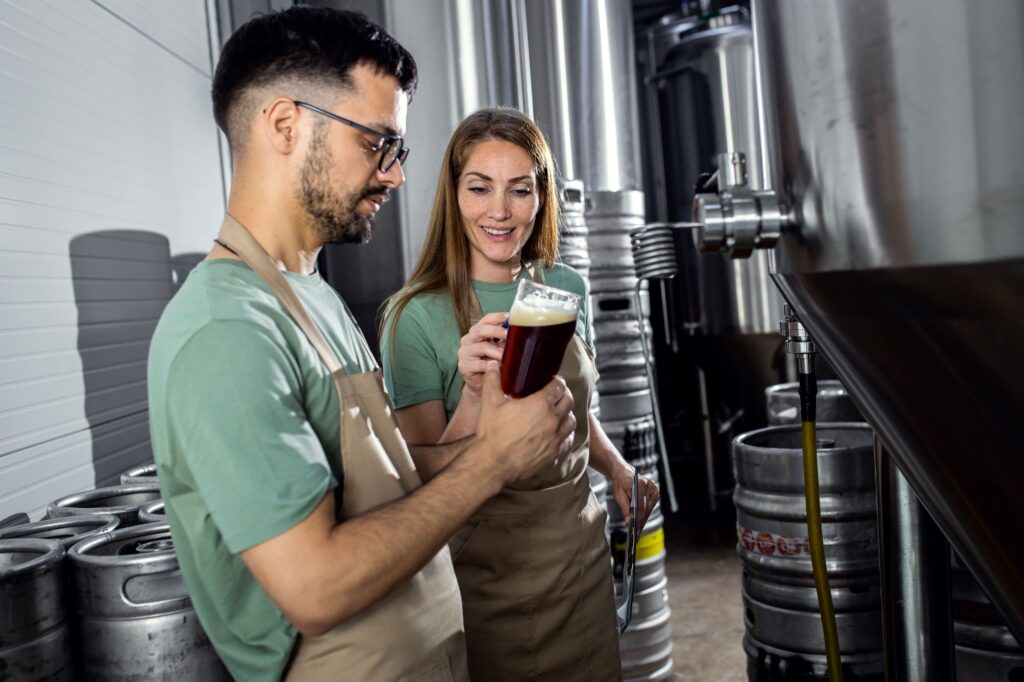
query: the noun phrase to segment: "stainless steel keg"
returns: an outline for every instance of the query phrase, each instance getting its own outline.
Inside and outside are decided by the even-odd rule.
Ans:
[[[58,541],[34,538],[0,539],[0,681],[41,680],[71,681],[75,679],[65,607],[65,550]]]
[[[69,557],[81,642],[80,668],[87,679],[102,682],[137,680],[179,681],[183,680],[216,681],[231,679],[201,627],[188,595],[175,553],[168,524],[153,523],[134,526],[84,540],[70,550]]]
[[[816,417],[818,422],[863,422],[864,420],[846,389],[838,380],[824,380],[817,382],[818,390],[816,401]],[[798,382],[791,382],[768,387],[765,391],[769,426],[800,423]]]
[[[90,536],[115,530],[119,524],[119,520],[116,516],[101,514],[93,515],[79,515],[40,520],[36,522],[0,529],[0,539],[27,538],[36,538],[57,540],[66,551],[79,541]]]
[[[824,679],[826,672],[825,652],[807,538],[800,426],[775,426],[737,436],[733,444],[733,464],[737,485],[734,497],[737,513],[738,552],[743,565],[743,595],[747,633],[745,642],[751,679]],[[872,679],[883,674],[877,538],[874,489],[873,433],[867,424],[818,424],[818,468],[825,550],[844,666],[847,673]]]
[[[57,518],[75,515],[109,514],[119,518],[121,527],[137,524],[138,508],[144,504],[161,498],[159,486],[154,483],[136,484],[102,488],[73,494],[56,500],[48,506],[47,518]]]
[[[576,270],[587,280],[590,276],[591,260],[589,254],[588,237],[589,233],[584,215],[584,187],[582,182],[577,180],[566,180],[560,194],[562,206],[559,228],[559,257],[562,262]]]
[[[157,471],[155,463],[151,463],[137,466],[127,470],[121,474],[121,485],[140,484],[157,484]]]
[[[632,291],[637,281],[633,263],[629,231],[644,224],[644,196],[642,192],[628,190],[624,191],[610,191],[588,192],[586,198],[587,209],[585,213],[588,230],[588,242],[591,265],[591,285],[593,293]]]
[[[665,562],[664,519],[659,504],[652,513],[637,544],[637,561],[634,576],[635,583],[632,619],[627,631],[619,636],[623,670],[623,679],[632,682],[652,682],[671,679],[674,671],[672,634]],[[609,514],[612,533],[613,556],[618,564],[625,547],[625,532],[621,511],[613,498],[609,495]],[[622,580],[616,579],[614,585],[617,600],[622,600]]]
[[[166,523],[165,503],[163,499],[159,499],[144,505],[139,508],[138,518],[140,524],[153,523]]]

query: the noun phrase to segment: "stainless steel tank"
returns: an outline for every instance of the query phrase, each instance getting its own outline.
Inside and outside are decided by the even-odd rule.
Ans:
[[[564,177],[583,180],[588,192],[636,190],[641,188],[632,10],[631,3],[618,0],[525,0],[525,52],[528,56],[532,97],[530,111],[553,144],[557,162]]]
[[[0,681],[42,680],[73,681],[75,674],[65,603],[65,549],[55,540],[17,538],[0,540]]]
[[[52,502],[48,507],[47,518],[56,518],[79,515],[109,514],[117,517],[122,527],[136,524],[139,506],[161,498],[159,486],[154,482],[95,489],[66,496]]]
[[[709,17],[678,16],[668,17],[645,34],[646,89],[651,145],[649,152],[660,180],[652,183],[661,220],[690,222],[694,188],[701,174],[712,170],[717,154],[733,151],[748,151],[750,186],[761,188],[752,33],[747,9],[733,6]],[[700,255],[690,240],[677,240],[677,250],[683,272],[676,286],[676,296],[681,298],[682,316],[709,334],[777,334],[781,314],[781,300],[771,280],[768,255],[762,252],[742,261]]]
[[[66,551],[80,540],[97,534],[110,532],[116,529],[120,522],[118,518],[111,515],[96,514],[94,515],[76,515],[42,520],[32,523],[0,529],[0,539],[29,538],[48,539],[57,540]]]
[[[86,679],[107,682],[135,680],[153,680],[176,682],[181,680],[218,681],[231,679],[206,636],[193,608],[179,568],[168,524],[154,523],[134,526],[84,540],[70,550],[69,559],[79,624],[81,657],[80,666]]]
[[[153,484],[157,483],[157,469],[155,463],[150,463],[137,466],[127,470],[121,474],[121,484],[125,485],[143,483],[148,483]]]
[[[734,473],[737,483],[734,497],[737,513],[738,552],[743,566],[743,596],[746,626],[744,645],[748,658],[748,674],[752,680],[826,679],[825,649],[808,545],[800,425],[768,427],[736,437],[733,448]],[[874,435],[867,424],[819,424],[817,434],[822,526],[829,577],[845,674],[861,679],[882,679],[883,672],[877,538],[874,487]]]
[[[753,0],[753,20],[762,108],[764,177],[786,205],[796,228],[784,233],[775,251],[775,280],[927,508],[1020,639],[1024,639],[1024,542],[1024,507],[1014,504],[1024,483],[1020,427],[1024,419],[1024,139],[1024,5],[1018,0],[989,0],[969,3],[944,0],[861,0],[857,2],[819,2],[815,0]]]

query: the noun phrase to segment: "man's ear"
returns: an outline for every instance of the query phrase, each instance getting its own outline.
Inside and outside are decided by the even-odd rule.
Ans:
[[[257,118],[258,124],[264,136],[270,144],[278,153],[289,154],[294,151],[298,143],[298,129],[299,109],[293,100],[285,97],[278,97],[266,104]]]

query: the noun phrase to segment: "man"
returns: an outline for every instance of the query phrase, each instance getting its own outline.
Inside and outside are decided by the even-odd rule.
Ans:
[[[531,398],[512,402],[501,395],[495,371],[488,372],[477,436],[436,450],[439,460],[452,462],[426,485],[421,485],[396,425],[374,361],[346,307],[315,271],[316,255],[325,243],[366,241],[374,215],[403,180],[405,113],[417,80],[413,58],[384,31],[357,14],[300,6],[246,23],[225,45],[213,82],[214,116],[230,140],[234,172],[227,214],[217,243],[166,308],[154,336],[149,361],[151,431],[158,472],[180,564],[201,622],[231,673],[238,679],[464,680],[466,676],[460,600],[445,542],[484,501],[509,483],[531,474],[565,450],[573,433],[572,398],[559,379]]]

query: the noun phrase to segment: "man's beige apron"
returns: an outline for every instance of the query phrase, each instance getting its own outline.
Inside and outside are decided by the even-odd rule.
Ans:
[[[572,391],[577,427],[571,452],[529,479],[518,482],[487,502],[450,543],[462,598],[471,678],[476,682],[536,680],[595,682],[622,679],[609,550],[604,532],[606,513],[593,496],[586,473],[589,444],[589,407],[597,372],[590,351],[577,332],[570,343],[559,371]],[[534,269],[536,280],[543,281],[540,267]],[[482,315],[477,301],[474,322]]]
[[[442,549],[418,574],[383,599],[320,637],[300,637],[285,677],[289,682],[323,681],[327,680],[449,682],[467,680],[465,647],[459,593],[447,547]],[[393,416],[379,370],[348,375],[286,279],[247,230],[228,215],[222,226],[219,239],[265,280],[318,353],[331,375],[340,403],[341,462],[344,475],[340,519],[350,519],[411,493],[422,484]]]

